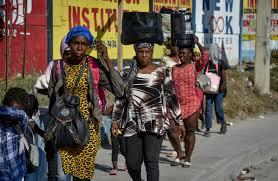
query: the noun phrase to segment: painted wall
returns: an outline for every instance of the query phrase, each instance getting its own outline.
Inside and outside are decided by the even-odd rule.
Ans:
[[[218,43],[220,47],[224,46],[227,57],[230,65],[234,65],[238,64],[239,60],[239,51],[240,29],[240,0],[195,0],[195,16],[196,34],[199,38],[202,43],[207,47],[213,42]]]
[[[27,44],[26,51],[26,73],[29,74],[33,72],[43,72],[47,64],[47,23],[46,0],[27,0],[27,36],[26,40]],[[11,56],[9,64],[10,74],[9,72],[9,77],[17,74],[22,72],[23,52],[23,37],[24,27],[23,4],[23,0],[9,0],[8,5],[9,13],[13,13],[7,16],[12,18],[8,20],[8,24],[11,24],[11,31],[6,33],[5,30],[5,0],[0,0],[0,51],[0,78],[5,77],[5,36],[10,34],[11,38],[11,43],[10,50]]]
[[[60,58],[59,48],[61,40],[67,33],[70,28],[76,25],[83,25],[90,29],[92,33],[97,40],[102,40],[108,48],[108,52],[111,59],[117,59],[117,21],[117,0],[64,0],[56,1],[58,0],[53,0],[53,55],[54,59]],[[149,0],[124,0],[124,11],[134,11],[149,12]],[[134,51],[132,46],[123,46],[123,54],[125,59],[131,59],[134,55]],[[96,52],[93,50],[91,54],[96,57]]]

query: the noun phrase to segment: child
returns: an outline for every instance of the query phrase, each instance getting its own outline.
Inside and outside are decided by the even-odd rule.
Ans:
[[[15,127],[19,128],[25,132],[27,127],[28,122],[28,118],[25,112],[28,104],[28,95],[24,89],[18,88],[10,88],[7,92],[4,98],[0,107],[0,181],[11,181],[9,180],[17,181],[22,181],[27,172],[27,159],[25,154],[25,150],[20,143],[26,142],[25,138],[20,135],[16,130]]]
[[[42,129],[44,129],[42,122],[39,119],[38,115],[37,115],[39,111],[38,108],[38,102],[37,98],[34,95],[30,94],[28,96],[29,104],[28,108],[26,112],[29,118],[29,124],[28,122],[29,127],[32,131],[31,132],[31,136],[35,138],[35,143],[37,147],[38,145],[39,155],[39,165],[38,170],[37,170],[33,173],[28,174],[25,178],[25,181],[35,181],[39,180],[42,181],[46,181],[47,179],[47,170],[46,155],[44,149],[44,142],[43,138],[44,132]]]

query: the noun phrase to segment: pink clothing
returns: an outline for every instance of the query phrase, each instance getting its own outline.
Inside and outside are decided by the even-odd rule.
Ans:
[[[180,104],[182,116],[183,119],[187,118],[194,114],[195,112],[199,110],[201,104],[197,94],[196,81],[195,69],[194,64],[189,64],[182,67],[178,66],[174,66],[172,72],[173,81],[176,94]]]
[[[202,53],[202,57],[197,57],[196,55],[193,59],[195,66],[196,70],[196,74],[198,75],[201,74],[202,69],[206,66],[209,59],[209,52],[206,50],[205,49]],[[203,103],[203,98],[204,94],[202,90],[198,88],[197,89],[197,94],[200,100],[201,106]]]
[[[202,57],[200,57],[194,56],[193,58],[193,62],[194,62],[197,74],[197,75],[201,73],[202,69],[206,66],[209,59],[209,52],[206,50],[205,49],[202,53]]]

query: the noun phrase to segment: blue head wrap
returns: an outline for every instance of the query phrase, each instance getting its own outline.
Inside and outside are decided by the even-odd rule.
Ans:
[[[78,36],[82,36],[86,37],[90,45],[93,43],[94,39],[94,38],[90,31],[84,26],[76,26],[72,28],[68,33],[66,37],[66,39],[65,43],[69,45],[69,44],[73,37]]]

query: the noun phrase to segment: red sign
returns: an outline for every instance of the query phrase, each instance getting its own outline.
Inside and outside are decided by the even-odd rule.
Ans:
[[[8,47],[10,56],[8,64],[9,66],[9,78],[19,73],[22,73],[23,64],[24,46],[24,13],[23,0],[8,0],[7,3],[9,13],[7,13],[8,20],[6,23],[5,20],[6,13],[5,11],[6,7],[5,0],[0,0],[0,14],[1,18],[0,23],[0,58],[1,62],[0,71],[0,79],[4,78],[6,70],[5,69],[5,52],[6,48],[5,43],[5,39],[7,35],[10,36],[10,46]],[[26,74],[30,74],[34,72],[43,72],[46,67],[47,63],[47,13],[46,0],[27,0],[27,4],[26,6],[27,10],[27,15],[26,17],[27,21],[26,28],[27,26],[26,37],[26,58],[25,65],[26,69]],[[7,23],[9,28],[8,32],[5,32],[5,24]]]

